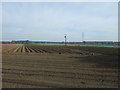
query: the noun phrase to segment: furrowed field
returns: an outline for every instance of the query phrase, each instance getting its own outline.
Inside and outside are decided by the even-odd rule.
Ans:
[[[55,88],[118,88],[118,49],[116,48],[89,47],[71,46],[73,47],[65,46],[36,45],[34,44],[3,44],[2,47],[2,74],[3,88],[46,88],[50,87]]]

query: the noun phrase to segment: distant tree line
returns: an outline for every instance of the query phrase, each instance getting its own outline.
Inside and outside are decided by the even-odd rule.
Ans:
[[[19,41],[11,40],[13,41],[4,41],[1,43],[6,44],[31,44],[33,42],[28,40],[21,41],[23,40]]]
[[[2,41],[3,44],[64,44],[65,42],[61,41],[63,42],[56,42],[42,41],[32,41],[26,40],[22,41],[24,40],[17,41],[14,40],[10,41]],[[65,43],[68,44],[88,44],[97,45],[95,44],[100,45],[120,45],[120,42],[106,41],[84,41],[82,42],[67,42]]]

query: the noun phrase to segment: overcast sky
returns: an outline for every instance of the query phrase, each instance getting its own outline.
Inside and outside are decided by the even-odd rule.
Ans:
[[[40,2],[13,2],[5,2],[3,3],[2,4],[2,30],[3,40],[26,40],[47,41],[64,41],[64,34],[67,34],[68,41],[82,41],[82,32],[84,32],[84,39],[85,41],[92,40],[90,41],[97,40],[95,41],[101,40],[105,40],[114,41],[118,40],[118,3],[116,2],[98,2],[88,2],[74,2],[76,3],[70,2],[56,2],[58,3],[52,2],[44,2],[46,3]]]

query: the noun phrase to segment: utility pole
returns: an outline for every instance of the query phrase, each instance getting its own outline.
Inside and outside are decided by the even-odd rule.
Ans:
[[[82,42],[84,42],[84,32],[82,32]]]
[[[83,44],[85,44],[84,37],[84,32],[82,32],[82,40]]]
[[[66,44],[67,40],[67,37],[65,33],[64,39],[65,37],[65,47],[67,43]]]

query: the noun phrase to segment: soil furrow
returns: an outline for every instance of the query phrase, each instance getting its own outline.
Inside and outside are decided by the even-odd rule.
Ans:
[[[26,52],[25,47],[26,46],[23,46],[22,51],[22,52]]]
[[[40,52],[36,49],[32,47],[30,47],[33,51],[37,53],[42,53]]]
[[[78,72],[75,73],[75,72],[73,73],[73,72],[61,72],[61,71],[51,71],[51,70],[50,71],[47,71],[47,70],[37,70],[36,72],[35,70],[17,70],[20,71],[21,73],[23,72],[23,73],[25,72],[25,73],[29,73],[30,72],[30,73],[51,73],[51,74],[64,74],[64,75],[72,75],[72,76],[78,75],[79,76],[83,75],[83,76],[90,76],[93,77],[94,76],[94,77],[102,77],[102,76],[105,76],[105,77],[112,77],[112,78],[117,78],[118,77],[118,74],[117,73],[113,75],[106,74],[102,75],[102,73],[98,73],[97,72],[95,73],[95,72],[94,73],[91,71],[91,72],[84,72],[84,73],[81,71],[79,73]],[[4,72],[17,72],[17,71],[15,71],[13,70],[13,71],[11,71],[9,70],[9,71],[5,71],[4,69],[3,74]],[[18,72],[19,73],[19,72]]]
[[[52,77],[56,78],[54,77],[63,78],[75,79],[79,80],[77,79],[84,79],[88,81],[91,80],[97,80],[98,81],[103,80],[109,83],[109,82],[113,82],[116,83],[114,82],[118,83],[118,78],[116,77],[109,77],[108,75],[106,79],[105,77],[107,76],[100,76],[102,75],[98,76],[96,77],[98,78],[94,78],[95,76],[83,74],[76,74],[72,75],[68,74],[61,73],[63,74],[59,73],[55,73],[57,74],[53,73],[40,72],[38,73],[30,73],[22,72],[24,73],[20,72],[16,73],[18,72],[2,72],[5,74],[9,74],[16,75],[20,76],[18,75],[22,76],[20,75],[27,76],[39,76],[48,77]]]
[[[16,53],[18,51],[19,47],[18,47],[12,52]]]
[[[30,53],[31,51],[28,49],[29,48],[25,46],[26,52]]]

